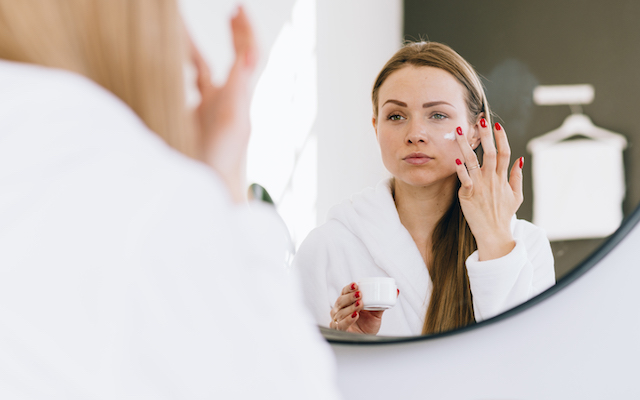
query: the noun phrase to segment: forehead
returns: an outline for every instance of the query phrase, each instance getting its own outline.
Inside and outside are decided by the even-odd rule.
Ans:
[[[443,69],[426,66],[422,66],[418,67],[409,65],[391,73],[379,89],[379,105],[382,105],[388,99],[392,99],[407,102],[416,101],[422,103],[430,101],[446,101],[457,106],[465,106],[465,89],[459,81],[451,74]]]

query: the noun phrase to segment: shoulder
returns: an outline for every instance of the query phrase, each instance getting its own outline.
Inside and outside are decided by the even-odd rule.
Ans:
[[[309,233],[300,246],[297,254],[314,254],[331,252],[332,253],[340,252],[348,244],[358,240],[356,235],[352,232],[341,222],[335,219],[331,219],[314,229]]]

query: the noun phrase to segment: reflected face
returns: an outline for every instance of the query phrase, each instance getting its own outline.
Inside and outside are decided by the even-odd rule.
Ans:
[[[390,74],[379,90],[378,117],[373,122],[385,167],[396,179],[414,186],[427,186],[445,180],[455,179],[457,158],[463,160],[462,154],[455,140],[456,128],[461,126],[470,143],[475,149],[477,133],[477,127],[470,125],[467,119],[468,111],[465,99],[465,89],[453,75],[439,68],[407,66]]]

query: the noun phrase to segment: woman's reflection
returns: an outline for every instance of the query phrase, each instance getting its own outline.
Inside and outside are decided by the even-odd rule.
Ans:
[[[522,171],[524,159],[519,157],[510,169],[510,149],[504,129],[497,122],[492,130],[490,111],[482,85],[474,69],[451,48],[434,41],[407,44],[389,60],[376,79],[372,92],[373,122],[384,165],[393,177],[356,195],[332,209],[325,224],[312,231],[300,248],[293,264],[302,276],[306,299],[319,324],[336,329],[359,333],[401,336],[442,332],[492,317],[533,297],[555,283],[552,252],[545,234],[529,222],[514,217],[522,201]],[[386,275],[395,278],[400,292],[396,306],[386,311],[363,311],[362,295],[357,283],[360,278]],[[474,151],[481,144],[484,152],[482,167]]]

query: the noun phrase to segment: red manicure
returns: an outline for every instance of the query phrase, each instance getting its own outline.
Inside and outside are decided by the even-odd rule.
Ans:
[[[355,318],[357,316],[357,312],[355,312],[350,316],[353,318]]]
[[[502,130],[502,127],[501,126],[497,121],[494,125],[495,129],[499,131],[500,130]]]
[[[520,169],[522,169],[524,164],[524,157],[520,157],[520,159],[519,163]]]
[[[359,291],[355,293],[355,298],[359,298],[360,296],[360,292]]]
[[[360,300],[356,301],[355,306],[358,307],[360,306],[360,301],[358,301]]]
[[[483,117],[480,121],[481,126],[484,128],[488,127],[487,126],[486,120]]]
[[[354,282],[351,286],[351,290],[355,290],[355,284]]]
[[[461,165],[462,163],[460,159],[456,159],[456,163],[457,165]]]
[[[461,127],[457,127],[456,132],[457,130],[458,135],[463,135],[463,133]]]

